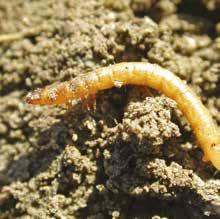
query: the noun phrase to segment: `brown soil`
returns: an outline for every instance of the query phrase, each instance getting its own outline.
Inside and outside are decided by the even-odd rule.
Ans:
[[[23,100],[28,91],[55,82],[64,81],[95,68],[123,61],[147,61],[158,64],[172,71],[187,82],[202,99],[219,125],[220,123],[220,24],[220,0],[203,0],[199,1],[189,0],[100,0],[43,0],[35,1],[12,0],[0,2],[0,168],[0,218],[98,218],[135,218],[139,219],[154,218],[220,218],[220,174],[211,165],[202,162],[202,152],[196,142],[189,125],[176,106],[175,102],[164,96],[144,88],[128,86],[120,89],[116,88],[102,92],[97,95],[97,110],[87,112],[80,102],[70,111],[60,107],[49,107],[29,106]]]

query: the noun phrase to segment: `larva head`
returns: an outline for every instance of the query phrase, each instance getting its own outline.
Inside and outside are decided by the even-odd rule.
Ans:
[[[42,104],[42,93],[43,89],[38,88],[33,91],[28,93],[26,97],[25,96],[25,101],[29,104],[35,104],[33,105],[38,104]]]
[[[64,83],[60,83],[62,84],[55,84],[42,89],[39,88],[29,93],[28,94],[25,99],[26,102],[30,104],[37,105],[53,105],[64,104],[68,102],[68,98],[67,91],[66,87]]]

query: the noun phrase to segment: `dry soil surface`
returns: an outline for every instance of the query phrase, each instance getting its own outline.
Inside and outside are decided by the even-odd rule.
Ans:
[[[114,88],[97,94],[97,110],[86,111],[80,101],[69,111],[63,107],[29,106],[23,100],[28,91],[56,82],[67,80],[96,68],[124,61],[146,61],[158,64],[172,71],[187,82],[201,98],[212,114],[216,122],[220,125],[220,21],[220,0],[214,0],[102,0],[40,0],[36,1],[20,0],[1,1],[0,2],[0,168],[0,218],[68,218],[88,218],[92,219],[117,218],[127,219],[170,218],[220,218],[220,174],[209,164],[202,162],[202,152],[197,143],[189,125],[176,106],[175,102],[157,92],[141,87],[128,86],[121,88]]]

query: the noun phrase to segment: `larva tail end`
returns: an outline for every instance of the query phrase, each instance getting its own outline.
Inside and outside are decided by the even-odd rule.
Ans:
[[[42,98],[41,97],[42,89],[38,88],[31,92],[29,92],[25,98],[25,102],[29,104],[40,104]]]
[[[210,148],[210,160],[215,167],[216,169],[220,170],[220,145],[217,145]]]

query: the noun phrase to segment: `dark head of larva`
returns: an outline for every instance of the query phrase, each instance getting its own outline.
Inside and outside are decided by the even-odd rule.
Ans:
[[[26,102],[30,104],[39,105],[54,105],[63,104],[67,103],[67,102],[69,98],[65,83],[61,83],[59,84],[54,84],[46,87],[42,89],[37,89],[32,92],[29,93],[26,97]]]
[[[41,101],[42,97],[41,98],[42,91],[43,89],[38,88],[33,91],[28,93],[26,97],[25,96],[25,101],[29,104],[41,104]]]

